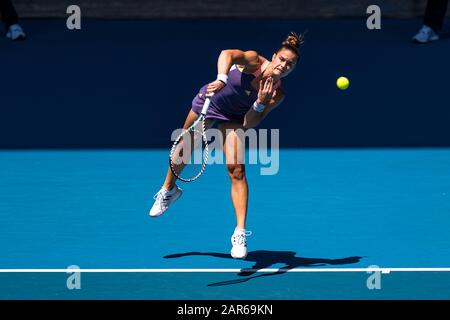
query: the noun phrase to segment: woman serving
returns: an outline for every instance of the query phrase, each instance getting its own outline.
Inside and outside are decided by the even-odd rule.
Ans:
[[[299,47],[303,42],[303,37],[291,32],[273,56],[270,61],[255,51],[223,50],[218,59],[218,75],[215,81],[202,87],[192,102],[192,107],[182,128],[187,129],[198,119],[207,95],[215,94],[210,98],[211,102],[206,114],[206,126],[211,128],[216,122],[224,138],[224,152],[227,159],[226,165],[231,182],[231,196],[236,216],[236,227],[231,238],[232,245],[231,254],[233,258],[245,258],[247,254],[246,235],[246,225],[248,198],[248,186],[245,171],[245,165],[237,161],[235,150],[242,150],[244,143],[235,131],[239,129],[243,130],[255,127],[275,108],[283,101],[284,95],[280,81],[294,70],[299,58]],[[169,168],[167,175],[162,187],[155,196],[155,202],[149,213],[153,217],[157,217],[163,214],[181,195],[182,191],[176,184],[176,177]]]

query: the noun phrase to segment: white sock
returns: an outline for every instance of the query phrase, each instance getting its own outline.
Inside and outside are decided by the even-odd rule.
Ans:
[[[169,194],[173,194],[176,190],[176,189],[175,185],[173,188],[169,190],[164,187],[161,188],[165,191],[165,193]]]

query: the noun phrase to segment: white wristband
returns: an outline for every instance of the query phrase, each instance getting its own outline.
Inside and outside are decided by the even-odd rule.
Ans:
[[[266,106],[262,104],[258,103],[257,102],[256,100],[252,106],[253,110],[257,112],[263,112]]]
[[[224,74],[218,74],[217,76],[217,80],[221,81],[226,84],[227,84],[228,79],[228,75]]]

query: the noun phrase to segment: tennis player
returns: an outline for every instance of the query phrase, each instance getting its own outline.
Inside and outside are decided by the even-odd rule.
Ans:
[[[224,137],[224,152],[227,159],[226,165],[231,182],[231,196],[235,211],[237,224],[231,239],[232,244],[231,257],[244,259],[247,254],[246,236],[252,234],[246,230],[246,223],[248,199],[248,186],[245,173],[245,166],[237,161],[235,150],[239,150],[244,147],[244,143],[235,132],[238,129],[246,129],[255,127],[273,110],[283,101],[284,95],[280,79],[285,77],[295,69],[299,56],[299,47],[303,42],[303,35],[299,36],[295,33],[291,32],[269,60],[254,51],[224,50],[220,53],[218,60],[218,75],[216,80],[202,87],[193,100],[191,109],[187,117],[183,129],[189,128],[199,116],[205,100],[205,96],[214,93],[206,117],[206,126],[210,127],[217,122],[218,126]],[[175,184],[176,178],[169,168],[164,184],[154,198],[155,202],[149,213],[153,218],[162,215],[182,194],[182,190]]]

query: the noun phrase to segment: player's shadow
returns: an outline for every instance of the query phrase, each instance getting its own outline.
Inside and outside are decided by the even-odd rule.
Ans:
[[[255,278],[279,275],[287,272],[292,269],[299,267],[315,267],[331,265],[342,265],[358,263],[363,257],[355,256],[338,259],[312,258],[297,257],[296,252],[288,251],[278,251],[258,250],[249,252],[245,260],[243,261],[250,261],[255,263],[251,268],[243,268],[237,275],[243,278],[209,284],[208,286],[219,286],[235,284],[245,282]],[[167,259],[189,256],[208,256],[227,259],[233,259],[229,254],[210,252],[188,252],[186,253],[173,254],[163,257]],[[280,268],[275,272],[262,273],[255,275],[259,270],[268,268],[276,264],[284,264],[284,266]]]

